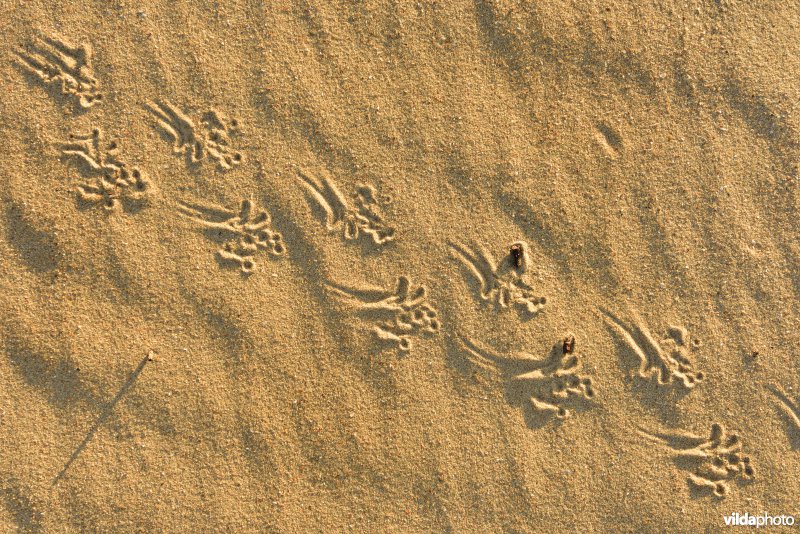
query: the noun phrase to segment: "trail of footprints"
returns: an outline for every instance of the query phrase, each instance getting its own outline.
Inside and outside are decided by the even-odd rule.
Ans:
[[[582,373],[575,338],[571,333],[557,342],[543,359],[524,352],[504,354],[468,336],[458,335],[465,360],[499,375],[509,395],[509,400],[530,415],[568,419],[578,405],[592,401],[597,393],[592,379]],[[180,200],[174,206],[175,213],[193,222],[217,246],[216,257],[220,265],[231,265],[247,275],[255,272],[259,257],[285,258],[288,250],[268,211],[245,198],[236,209]],[[355,314],[370,322],[375,337],[406,354],[413,350],[413,339],[437,335],[443,327],[425,286],[413,284],[409,275],[400,275],[392,289],[368,289],[327,282],[329,290],[353,307]],[[73,133],[60,147],[63,157],[75,160],[90,182],[77,186],[79,200],[113,211],[127,203],[143,201],[151,186],[137,166],[130,165],[121,157],[118,139],[105,140],[100,128],[87,133]],[[527,278],[531,257],[526,242],[513,242],[499,263],[482,244],[470,245],[451,240],[449,249],[477,283],[476,297],[501,311],[515,308],[530,318],[544,311],[548,299],[537,293]],[[662,434],[638,430],[644,437],[673,451],[677,464],[688,471],[689,484],[723,498],[730,490],[730,482],[753,479],[754,473],[749,457],[743,454],[740,438],[715,422],[708,437],[685,434]],[[396,238],[395,228],[385,219],[383,205],[387,199],[380,197],[373,185],[361,184],[347,197],[325,170],[317,175],[306,169],[299,169],[296,177],[315,207],[324,213],[324,228],[329,232],[340,232],[344,241],[355,241],[362,237],[375,246],[386,246]],[[153,101],[145,105],[160,132],[172,143],[173,152],[184,155],[191,166],[212,159],[223,172],[242,164],[244,155],[232,143],[240,123],[212,109],[196,119],[167,100]],[[704,372],[695,370],[688,351],[686,330],[670,326],[665,339],[658,341],[638,317],[627,323],[613,312],[600,308],[609,329],[625,349],[639,359],[638,376],[646,380],[655,377],[659,388],[675,384],[691,390],[704,380]],[[92,49],[88,44],[73,46],[57,38],[42,36],[15,52],[16,65],[45,85],[56,87],[62,96],[73,99],[80,107],[88,109],[104,101],[91,65]],[[769,386],[796,431],[800,434],[800,407],[779,388]]]

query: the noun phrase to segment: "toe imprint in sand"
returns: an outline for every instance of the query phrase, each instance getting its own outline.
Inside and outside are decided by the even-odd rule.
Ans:
[[[539,359],[527,353],[521,352],[508,355],[503,355],[492,349],[484,347],[464,336],[458,336],[466,349],[470,361],[500,373],[505,383],[507,397],[512,404],[521,406],[526,413],[526,419],[533,415],[549,414],[563,420],[571,416],[571,411],[568,407],[574,399],[591,399],[596,395],[591,378],[578,374],[579,359],[575,351],[575,337],[570,334],[554,345],[547,358]]]
[[[190,164],[196,164],[207,158],[215,160],[221,169],[228,170],[240,164],[243,158],[242,154],[233,148],[231,136],[237,132],[239,124],[235,119],[227,120],[215,110],[210,110],[202,116],[199,126],[185,113],[168,101],[148,103],[147,108],[155,117],[159,127],[173,143],[173,152],[181,154],[185,154]]]
[[[492,302],[501,309],[505,309],[515,306],[528,315],[536,315],[543,309],[546,303],[546,298],[535,293],[532,286],[524,280],[524,276],[530,264],[530,260],[526,244],[522,242],[512,243],[508,254],[498,265],[489,252],[482,247],[478,247],[477,252],[458,242],[449,243],[454,256],[458,259],[467,267],[480,286],[479,295],[482,300]]]
[[[251,200],[243,200],[238,211],[179,202],[178,207],[180,213],[204,227],[209,238],[222,244],[216,255],[221,264],[232,264],[238,266],[244,274],[252,273],[256,266],[255,255],[260,250],[266,250],[272,257],[284,256],[287,251],[282,235],[271,228],[271,217],[267,211],[256,209]]]
[[[78,187],[79,199],[84,202],[102,205],[107,209],[112,210],[120,205],[143,200],[149,185],[138,168],[129,166],[119,158],[119,144],[116,139],[104,143],[102,132],[95,127],[90,134],[71,134],[68,142],[61,143],[61,152],[65,157],[76,158],[83,167],[83,172],[93,178],[93,183],[84,184]]]
[[[607,155],[612,159],[617,159],[622,151],[623,145],[622,137],[614,128],[607,124],[602,122],[596,123],[596,133],[595,138],[597,142]]]
[[[748,481],[754,479],[754,471],[749,456],[743,454],[741,439],[735,434],[728,434],[722,425],[713,423],[709,437],[702,437],[689,433],[668,434],[654,433],[639,429],[639,434],[668,447],[673,451],[676,465],[690,471],[688,481],[693,488],[709,490],[717,497],[722,498],[728,494],[730,481]]]
[[[427,334],[437,334],[441,328],[437,311],[427,302],[427,289],[423,286],[413,286],[407,276],[399,276],[394,291],[379,289],[354,289],[331,283],[327,284],[329,288],[338,294],[358,303],[358,310],[375,324],[373,330],[378,338],[393,343],[401,352],[409,352],[412,347],[412,337]]]
[[[670,327],[668,332],[669,337],[662,341],[666,349],[656,341],[642,321],[637,318],[635,322],[630,325],[625,324],[622,320],[608,310],[601,309],[611,329],[636,355],[640,361],[638,375],[642,378],[650,378],[656,374],[658,383],[662,385],[677,381],[689,390],[704,379],[704,372],[694,370],[694,365],[688,356],[685,330],[678,327]]]
[[[381,205],[378,203],[376,189],[371,185],[358,185],[356,191],[353,195],[353,205],[350,205],[331,178],[325,174],[318,178],[306,170],[299,170],[298,178],[318,205],[325,213],[325,226],[329,231],[333,231],[341,225],[344,239],[352,241],[357,239],[362,235],[368,236],[375,245],[383,245],[393,240],[395,236],[395,230],[384,221]]]
[[[91,63],[92,48],[86,44],[72,46],[61,40],[46,36],[40,36],[25,49],[14,50],[18,65],[38,78],[46,85],[55,85],[59,87],[62,95],[73,97],[77,99],[80,106],[84,108],[92,107],[102,101],[102,95],[99,91],[98,81],[94,78]]]

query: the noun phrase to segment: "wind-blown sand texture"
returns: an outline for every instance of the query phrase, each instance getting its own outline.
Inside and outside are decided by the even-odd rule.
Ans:
[[[795,2],[518,2],[508,1],[210,2],[55,2],[0,1],[2,43],[0,281],[0,531],[533,532],[693,532],[718,530],[731,512],[800,515],[800,229],[798,196],[800,155],[800,10]]]

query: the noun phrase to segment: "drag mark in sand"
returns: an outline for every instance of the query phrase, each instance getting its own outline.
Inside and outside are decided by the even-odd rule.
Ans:
[[[142,360],[126,381],[112,400],[104,409],[87,434],[83,441],[79,444],[56,477],[52,480],[52,485],[57,484],[59,480],[63,478],[68,469],[86,447],[101,425],[105,423],[111,415],[114,408],[134,383],[148,362],[152,361],[154,352],[150,351]]]
[[[788,420],[791,432],[793,432],[795,442],[800,441],[800,408],[795,400],[790,399],[783,389],[777,386],[767,385],[767,389],[778,399],[780,408]]]

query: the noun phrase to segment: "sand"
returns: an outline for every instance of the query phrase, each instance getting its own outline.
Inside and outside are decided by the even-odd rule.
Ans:
[[[795,2],[438,2],[85,1],[60,3],[8,0],[0,3],[2,45],[0,282],[0,531],[479,532],[693,532],[722,530],[728,513],[800,514],[800,374],[800,244],[798,186],[800,146],[800,13]]]

